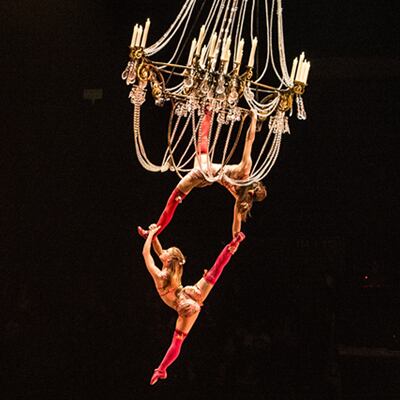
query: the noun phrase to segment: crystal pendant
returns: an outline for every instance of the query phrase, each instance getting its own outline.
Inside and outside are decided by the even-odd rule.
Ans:
[[[273,132],[271,133],[277,134],[290,133],[289,125],[288,122],[288,118],[283,111],[278,111],[275,116],[271,116],[269,122],[269,129]]]
[[[229,94],[227,100],[230,105],[232,105],[236,103],[238,99],[238,93],[235,88],[232,88],[232,89]]]
[[[133,85],[131,90],[129,94],[130,102],[136,106],[140,106],[145,102],[146,90],[146,89],[137,85]]]
[[[307,118],[306,114],[303,100],[301,96],[302,95],[296,95],[297,113],[297,118],[300,120],[304,120]]]
[[[193,86],[194,80],[193,82],[193,77],[190,75],[188,76],[184,79],[184,87],[187,89],[191,88]]]
[[[135,62],[131,60],[131,61],[128,62],[127,66],[121,75],[122,80],[126,80],[126,84],[129,85],[129,84],[133,84],[136,78],[136,67]]]
[[[218,83],[216,89],[216,93],[217,95],[221,95],[224,94],[225,90],[225,81],[223,77],[224,76],[221,76],[218,81]]]

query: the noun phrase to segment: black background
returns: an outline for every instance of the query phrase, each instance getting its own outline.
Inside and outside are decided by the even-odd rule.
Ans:
[[[143,169],[136,158],[132,137],[132,108],[128,98],[129,89],[119,77],[126,65],[133,24],[151,17],[150,44],[167,29],[183,2],[83,1],[2,2],[1,7],[2,122],[2,214],[4,262],[1,267],[1,313],[3,398],[112,399],[178,398],[184,396],[215,398],[223,392],[231,398],[280,399],[393,399],[399,396],[398,358],[352,358],[341,355],[338,345],[399,350],[399,275],[397,261],[397,234],[398,184],[397,157],[399,122],[398,80],[399,76],[398,11],[397,1],[284,2],[286,52],[289,61],[304,50],[312,65],[304,99],[308,120],[290,119],[291,135],[285,135],[278,161],[266,179],[268,199],[254,206],[251,219],[242,226],[247,237],[217,285],[183,348],[179,359],[170,367],[168,379],[151,388],[147,383],[169,344],[176,315],[160,303],[141,258],[142,239],[136,234],[136,225],[147,225],[157,218],[178,178],[174,173],[154,174]],[[179,245],[188,257],[183,283],[194,283],[229,239],[233,200],[222,187],[217,185],[193,191],[179,208],[170,227],[161,235],[164,245]],[[157,143],[165,139],[168,108],[154,108],[151,100],[143,105],[143,135]],[[103,88],[104,97],[94,104],[82,98],[84,88]],[[156,156],[160,147],[148,150]]]

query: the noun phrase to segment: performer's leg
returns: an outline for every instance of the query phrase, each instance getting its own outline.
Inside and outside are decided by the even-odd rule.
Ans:
[[[198,142],[198,149],[197,149],[199,154],[207,154],[208,152],[208,138],[210,130],[211,122],[211,115],[212,115],[211,111],[206,111],[200,127],[199,129]]]
[[[160,379],[167,379],[167,368],[176,360],[179,355],[183,341],[186,339],[187,334],[177,329],[175,329],[173,337],[171,344],[164,357],[158,368],[154,370],[154,372],[150,381],[150,384],[153,385]]]
[[[172,218],[179,203],[180,204],[187,195],[176,187],[171,194],[163,211],[156,224],[161,227],[160,228],[155,235],[156,236],[162,232],[164,228],[168,225]],[[143,237],[147,239],[148,231],[139,226],[138,229],[138,233]]]
[[[206,272],[201,280],[197,284],[202,293],[203,302],[219,278],[228,262],[230,261],[231,257],[236,251],[241,241],[245,240],[245,233],[239,232],[231,242],[227,245],[226,245],[217,258],[214,264],[210,270]]]

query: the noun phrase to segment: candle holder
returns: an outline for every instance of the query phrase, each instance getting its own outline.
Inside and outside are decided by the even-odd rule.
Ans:
[[[212,110],[210,137],[216,138],[214,144],[210,143],[212,159],[218,139],[227,140],[223,151],[228,151],[230,138],[240,133],[246,116],[253,110],[258,118],[257,132],[265,125],[269,127],[262,147],[265,151],[265,160],[260,156],[260,169],[251,172],[248,182],[255,178],[262,179],[269,171],[276,159],[282,134],[289,132],[289,119],[292,115],[293,107],[297,107],[297,118],[303,120],[306,116],[302,97],[305,92],[310,64],[303,51],[299,58],[295,57],[289,76],[284,51],[282,9],[282,0],[277,0],[275,5],[265,3],[265,13],[259,12],[260,15],[268,15],[277,20],[270,24],[277,32],[269,31],[265,40],[260,40],[251,32],[247,32],[252,39],[246,50],[242,33],[258,16],[257,10],[246,11],[247,2],[243,2],[243,7],[239,6],[239,0],[223,1],[217,13],[211,7],[197,37],[185,37],[185,32],[179,37],[180,27],[195,25],[194,16],[199,14],[195,12],[193,2],[186,2],[169,29],[149,47],[145,45],[149,31],[149,19],[143,29],[141,24],[136,24],[131,41],[134,45],[129,47],[129,61],[121,76],[132,89],[129,96],[134,106],[134,116],[135,148],[142,166],[151,171],[166,171],[171,164],[177,173],[183,175],[190,161],[190,150],[182,151],[182,160],[173,159],[175,150],[186,133],[191,134],[188,143],[193,143],[207,108]],[[141,137],[139,109],[146,100],[146,87],[150,84],[155,105],[162,106],[167,102],[171,103],[170,119],[168,127],[168,151],[161,165],[154,164],[147,157]],[[260,70],[253,68],[256,52],[265,45],[264,54],[272,54],[274,49],[279,49],[279,64],[267,65],[273,57],[268,57]],[[166,61],[155,61],[155,55],[162,50],[167,51],[169,46],[172,53]],[[267,78],[271,72],[278,77],[278,86],[267,84]],[[186,65],[180,61],[187,49],[182,48],[186,42],[190,44]],[[232,154],[225,158],[225,152],[222,156],[222,167]],[[271,133],[276,134],[273,143],[268,142]],[[237,136],[231,149],[235,149],[239,140]],[[248,53],[248,59],[242,62],[243,53]],[[233,125],[240,121],[237,131]],[[259,64],[263,61],[258,56]],[[228,127],[225,133],[223,126]],[[276,37],[277,43],[272,45]],[[214,32],[211,27],[217,27]]]

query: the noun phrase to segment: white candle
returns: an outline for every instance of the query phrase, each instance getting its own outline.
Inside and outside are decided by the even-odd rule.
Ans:
[[[207,49],[207,47],[208,46],[204,45],[201,51],[200,59],[199,62],[201,67],[204,68],[205,64],[205,58],[207,57],[205,57]]]
[[[308,66],[307,71],[305,78],[305,82],[304,83],[306,84],[308,79],[309,71],[311,66],[310,62],[308,62]]]
[[[310,62],[308,61],[306,62],[305,62],[302,74],[301,81],[305,84],[306,84],[310,67]]]
[[[231,56],[231,52],[228,48],[227,52],[226,61],[224,66],[224,70],[223,73],[226,74],[228,70],[230,58]]]
[[[304,59],[302,64],[301,73],[299,77],[299,81],[304,83],[305,76],[307,68],[307,61],[308,60]]]
[[[235,62],[238,64],[240,64],[242,58],[243,52],[244,43],[244,39],[242,38],[239,43],[237,50],[236,56],[235,58]]]
[[[138,28],[137,36],[136,37],[135,46],[139,47],[140,45],[141,38],[143,29],[141,25]]]
[[[205,33],[205,25],[202,25],[200,31],[197,44],[196,51],[196,56],[199,56],[200,54],[202,44],[204,39]]]
[[[144,48],[145,48],[146,43],[149,29],[150,25],[150,20],[151,19],[147,18],[145,26],[142,37],[141,43],[141,47]]]
[[[292,68],[290,76],[290,81],[293,82],[296,70],[297,65],[298,63],[298,61],[297,56],[293,61]]]
[[[212,58],[215,59],[217,58],[219,51],[219,44],[220,46],[221,39],[219,39],[216,43],[214,49],[213,48]]]
[[[135,43],[138,29],[138,25],[136,23],[133,30],[132,39],[131,37],[131,42],[130,46],[131,48],[135,46]]]
[[[221,54],[221,60],[226,61],[228,58],[228,54],[231,42],[231,38],[229,35],[226,40],[227,41],[224,41]]]
[[[216,46],[217,34],[214,32],[210,40],[209,51],[209,57],[211,57],[212,58],[214,53],[215,47]]]
[[[197,42],[195,37],[192,42],[191,46],[187,63],[187,66],[191,66],[195,49],[196,49],[196,46]]]
[[[249,58],[248,65],[249,67],[253,67],[254,63],[255,53],[258,41],[257,37],[255,37],[252,42],[252,46]]]
[[[302,52],[299,58],[298,66],[296,75],[295,80],[295,81],[299,81],[300,77],[301,79],[301,74],[303,66],[304,66],[303,64],[304,56],[305,58],[304,52]]]
[[[229,58],[228,55],[230,53],[231,37],[232,36],[228,36],[226,41],[225,44],[225,50],[224,59],[228,59]]]

